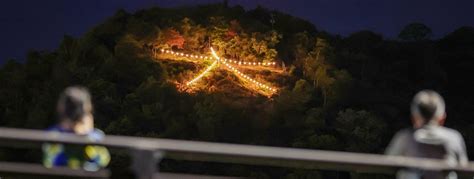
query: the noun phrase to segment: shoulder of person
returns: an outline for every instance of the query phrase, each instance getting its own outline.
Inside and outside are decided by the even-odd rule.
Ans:
[[[414,129],[412,128],[405,128],[400,130],[393,136],[392,141],[394,144],[399,145],[402,143],[405,143],[411,139],[409,138],[413,138],[414,133]]]
[[[395,137],[408,137],[412,135],[413,135],[414,131],[414,129],[412,128],[406,128],[399,130],[395,135]]]
[[[437,128],[439,130],[445,135],[449,137],[457,137],[462,138],[462,136],[460,132],[454,129],[453,129],[447,127],[441,126]]]
[[[94,141],[99,141],[104,139],[105,135],[105,134],[102,130],[95,128],[88,134],[88,138]]]
[[[454,147],[454,146],[459,147],[462,145],[463,145],[464,141],[462,134],[458,131],[457,130],[442,126],[436,128],[437,132],[437,135],[441,137],[445,142]]]
[[[407,128],[405,129],[399,130],[394,136],[391,141],[389,145],[386,149],[385,154],[390,155],[402,155],[406,149],[407,142],[413,135],[413,129]]]

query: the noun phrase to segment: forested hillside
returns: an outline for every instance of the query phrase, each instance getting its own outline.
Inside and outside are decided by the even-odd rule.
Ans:
[[[229,7],[225,3],[198,6],[174,8],[149,8],[132,14],[120,11],[79,38],[66,36],[55,51],[28,51],[26,63],[21,63],[11,60],[0,68],[0,126],[43,129],[55,123],[54,107],[59,93],[66,87],[72,85],[85,85],[93,95],[96,126],[111,134],[222,142],[373,153],[382,153],[394,133],[401,128],[410,126],[409,113],[409,104],[412,97],[418,90],[429,88],[441,92],[447,100],[448,126],[460,130],[466,139],[470,158],[474,158],[474,103],[472,79],[474,75],[474,27],[461,27],[441,39],[431,40],[429,28],[421,24],[413,24],[400,31],[400,39],[387,39],[371,31],[362,31],[343,37],[321,31],[313,24],[293,16],[259,7],[248,11],[239,6]],[[230,71],[215,70],[212,75],[206,76],[189,90],[181,90],[178,85],[191,79],[206,67],[207,63],[191,63],[185,59],[173,60],[171,56],[153,54],[153,49],[168,49],[178,52],[209,55],[210,46],[216,48],[221,55],[227,58],[264,63],[275,62],[278,74],[266,69],[257,71],[245,70],[255,78],[263,80],[279,90],[273,95],[265,95],[245,87],[245,83],[237,78]],[[199,164],[188,166],[175,161],[170,161],[161,168],[172,171],[191,171],[242,176],[268,177],[283,176],[290,178],[313,178],[328,175],[312,171],[271,168],[226,167],[212,166],[204,167]],[[112,166],[121,166],[123,158],[118,153],[116,158],[112,158]],[[13,157],[3,151],[0,157],[8,159]],[[26,156],[27,160],[36,159]]]

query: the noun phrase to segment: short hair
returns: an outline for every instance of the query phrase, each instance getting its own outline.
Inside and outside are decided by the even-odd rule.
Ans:
[[[86,88],[79,86],[67,87],[60,96],[57,105],[57,110],[59,119],[62,120],[68,119],[74,122],[76,122],[83,118],[86,115],[92,113],[92,105],[91,98],[90,94]]]
[[[419,116],[427,122],[434,120],[437,120],[441,118],[445,115],[445,103],[443,98],[436,92],[432,90],[423,90],[419,92],[414,96],[411,106],[411,112],[413,116]]]

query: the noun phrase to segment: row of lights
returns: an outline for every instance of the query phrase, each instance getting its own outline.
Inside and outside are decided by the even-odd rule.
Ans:
[[[269,66],[276,65],[276,62],[250,62],[234,60],[223,58],[222,59],[223,62],[227,62],[240,65],[257,66]]]
[[[230,65],[224,61],[221,61],[225,66],[233,71],[233,72],[247,80],[262,88],[275,92],[276,90],[277,89],[268,86],[251,78],[238,70],[234,67]],[[217,55],[212,47],[211,46],[211,51],[213,56],[218,60],[216,61],[220,61],[220,59]]]
[[[258,62],[248,62],[233,60],[231,60],[223,58],[222,59],[218,57],[213,48],[211,46],[211,50],[212,54],[216,60],[204,71],[193,79],[186,83],[188,86],[194,83],[199,80],[206,74],[216,66],[218,62],[222,62],[226,67],[230,69],[235,73],[248,81],[249,81],[262,88],[275,92],[277,90],[276,89],[266,85],[251,78],[238,70],[234,67],[228,64],[231,63],[242,65],[264,66],[274,65],[277,63],[273,62],[264,63]],[[212,57],[206,56],[189,54],[176,52],[169,50],[161,49],[160,51],[163,53],[172,54],[172,55],[185,57],[197,59],[212,59]]]
[[[174,52],[175,51],[161,49],[161,52],[164,53],[171,54],[177,56],[187,57],[197,59],[212,59],[212,57],[205,56],[201,55],[196,55],[184,53]]]
[[[172,55],[185,57],[197,59],[212,59],[212,57],[205,56],[201,55],[196,55],[184,53],[175,52],[171,50],[160,49],[161,53],[163,53],[172,54]],[[188,86],[192,84],[200,79],[207,73],[214,68],[218,61],[214,61],[207,69],[193,79],[186,83],[187,87]]]
[[[240,65],[257,66],[272,66],[276,65],[276,62],[250,62],[234,60],[230,59],[222,58],[222,61]],[[211,59],[212,57],[200,55],[186,54],[188,53],[173,52],[175,51],[162,49],[160,51],[163,53],[171,54],[177,56],[187,57],[197,59]]]
[[[276,91],[276,89],[274,88],[272,88],[266,85],[251,78],[238,70],[234,67],[233,67],[227,63],[225,62],[222,63],[225,65],[237,74],[244,78],[245,79],[249,81],[262,88],[272,91]]]

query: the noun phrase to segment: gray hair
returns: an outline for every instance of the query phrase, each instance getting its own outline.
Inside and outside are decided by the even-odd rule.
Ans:
[[[414,96],[411,106],[411,112],[413,116],[418,116],[425,120],[425,122],[435,122],[441,118],[445,115],[445,103],[443,98],[436,92],[432,90],[423,90],[419,92]]]

